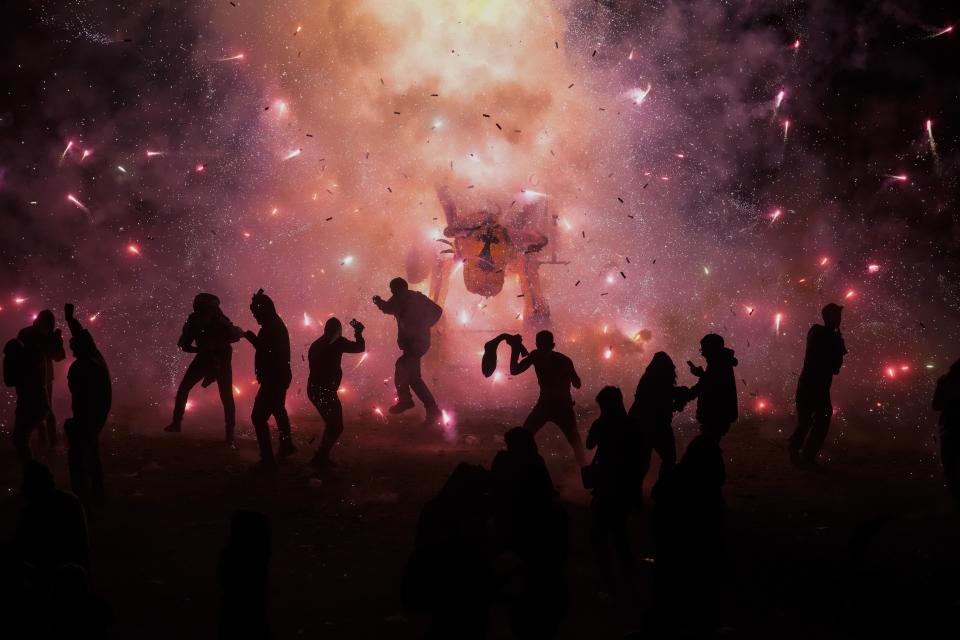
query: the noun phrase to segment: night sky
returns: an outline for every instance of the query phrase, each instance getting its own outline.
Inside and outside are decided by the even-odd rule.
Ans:
[[[0,22],[0,330],[10,337],[39,310],[76,302],[112,366],[119,412],[149,407],[136,424],[148,428],[165,423],[186,358],[174,343],[198,291],[216,292],[233,321],[250,329],[249,296],[263,286],[290,326],[295,360],[293,406],[304,405],[302,355],[329,313],[362,319],[370,328],[368,360],[346,374],[348,415],[392,403],[389,377],[396,351],[392,325],[368,301],[403,271],[409,251],[438,252],[442,215],[433,186],[447,183],[465,212],[492,206],[510,218],[519,199],[542,198],[552,221],[548,251],[569,264],[540,267],[560,349],[571,353],[588,383],[577,402],[588,403],[603,382],[631,388],[654,350],[667,350],[678,364],[696,357],[700,335],[719,331],[738,355],[741,405],[747,413],[789,414],[806,331],[827,301],[845,305],[844,333],[850,354],[834,387],[841,434],[862,416],[879,413],[886,432],[933,432],[927,408],[934,380],[960,355],[960,227],[957,214],[960,70],[948,2],[654,2],[373,1],[97,2],[6,2]],[[476,384],[500,385],[510,402],[530,404],[533,382],[481,381],[477,351],[493,332],[522,330],[517,284],[509,280],[501,296],[485,301],[453,283],[446,304],[445,342],[432,366],[458,372],[458,382],[438,383],[449,408],[487,402],[467,395]],[[239,345],[235,358],[242,416],[251,386],[251,349]],[[213,392],[192,399],[217,410]]]

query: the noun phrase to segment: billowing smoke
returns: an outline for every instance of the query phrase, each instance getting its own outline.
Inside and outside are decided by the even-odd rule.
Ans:
[[[787,413],[807,327],[829,300],[845,303],[850,365],[838,383],[839,406],[850,413],[872,409],[878,400],[924,402],[930,374],[949,363],[937,344],[955,333],[958,292],[948,247],[957,240],[949,121],[942,125],[943,89],[922,89],[923,115],[897,94],[836,97],[837,86],[857,87],[857,73],[914,72],[924,64],[913,52],[935,20],[915,20],[909,52],[893,63],[858,45],[863,39],[885,44],[892,21],[904,22],[895,5],[864,14],[829,3],[723,5],[713,2],[312,1],[141,4],[123,10],[92,3],[83,10],[46,1],[18,8],[25,30],[1,29],[19,67],[5,72],[0,194],[6,213],[0,323],[8,335],[38,310],[73,298],[89,317],[132,406],[152,405],[162,423],[186,361],[174,344],[195,292],[215,291],[233,320],[250,328],[249,295],[261,286],[273,295],[290,328],[297,360],[294,404],[302,407],[303,354],[328,314],[362,319],[370,328],[370,356],[360,365],[345,360],[348,412],[391,403],[392,323],[368,303],[392,277],[437,259],[453,260],[440,240],[446,223],[435,189],[444,184],[468,221],[492,212],[510,229],[530,225],[549,238],[539,271],[559,346],[574,356],[589,384],[584,403],[603,382],[631,388],[652,350],[668,350],[682,370],[704,332],[721,332],[739,356],[744,407]],[[523,330],[526,296],[510,269],[501,294],[487,299],[466,291],[462,271],[452,269],[442,336],[428,365],[449,404],[488,404],[492,393],[526,404],[532,385],[481,379],[478,352],[491,333]],[[251,390],[249,347],[238,346],[236,362],[241,414]],[[935,159],[921,124],[932,117],[941,143]],[[213,394],[196,395],[198,408],[217,405]]]

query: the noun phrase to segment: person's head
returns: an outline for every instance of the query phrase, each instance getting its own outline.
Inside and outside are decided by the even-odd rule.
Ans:
[[[648,365],[642,377],[645,382],[659,384],[665,386],[673,386],[676,382],[677,377],[675,364],[666,352],[661,351],[655,353],[651,361]]]
[[[490,478],[489,473],[483,466],[469,464],[461,461],[456,467],[441,490],[440,494],[448,498],[467,503],[473,503],[480,500],[486,500],[490,489]]]
[[[212,294],[206,293],[198,293],[193,300],[193,310],[195,313],[208,315],[214,313],[218,308],[219,310],[220,301],[218,297]]]
[[[704,336],[700,342],[701,347],[700,351],[703,356],[708,359],[715,357],[721,354],[725,348],[724,340],[720,335],[713,333]]]
[[[409,290],[409,286],[406,280],[401,277],[396,277],[390,281],[389,286],[390,291],[394,295],[399,295]]]
[[[821,314],[825,324],[825,326],[831,329],[836,329],[840,328],[842,311],[843,307],[834,303],[830,303],[823,307]]]
[[[342,336],[342,323],[337,317],[330,317],[325,324],[323,334],[324,339],[328,342],[332,342]]]
[[[253,295],[250,307],[252,313],[259,324],[264,324],[264,322],[277,315],[274,303],[271,298],[264,293],[263,289],[259,289],[258,292]]]
[[[554,349],[555,345],[553,333],[547,330],[543,330],[536,333],[535,341],[537,349],[550,351]]]
[[[596,397],[596,401],[601,411],[601,415],[612,416],[625,414],[625,409],[622,391],[617,387],[613,386],[605,386],[600,391]]]
[[[229,545],[234,548],[265,559],[269,556],[272,542],[270,522],[267,516],[258,511],[250,509],[240,509],[234,512],[231,520]]]
[[[29,501],[42,497],[53,491],[56,487],[53,475],[47,467],[34,459],[25,463],[23,470],[23,476],[21,489],[23,497]]]
[[[504,442],[507,450],[512,453],[524,457],[534,456],[538,454],[538,448],[533,434],[528,430],[521,427],[516,427],[504,433]]]
[[[70,338],[69,345],[75,358],[84,358],[92,356],[96,354],[97,350],[94,342],[88,331],[84,330],[79,333],[74,335]]]
[[[33,326],[40,330],[45,334],[52,334],[55,328],[55,318],[53,312],[47,309],[46,309],[39,312],[33,322]]]

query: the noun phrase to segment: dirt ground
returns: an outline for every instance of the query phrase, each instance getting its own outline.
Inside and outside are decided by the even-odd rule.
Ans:
[[[90,514],[93,584],[116,610],[113,638],[214,638],[218,598],[216,566],[232,510],[253,507],[270,515],[274,530],[270,613],[276,638],[415,638],[423,623],[404,614],[399,601],[399,577],[412,543],[418,512],[459,461],[489,464],[512,420],[506,416],[461,415],[456,440],[448,443],[439,432],[423,430],[414,420],[349,422],[342,445],[336,449],[337,475],[325,481],[312,480],[307,464],[322,424],[308,415],[293,419],[300,452],[273,476],[250,473],[256,447],[247,427],[239,451],[225,449],[215,426],[187,422],[184,434],[131,435],[121,426],[108,426],[103,445],[110,503],[105,512]],[[833,440],[823,470],[797,471],[788,465],[782,439],[786,424],[770,421],[736,425],[724,443],[728,480],[724,491],[729,506],[725,569],[714,599],[718,632],[724,637],[832,638],[879,637],[902,629],[911,637],[956,637],[947,631],[960,613],[960,521],[946,497],[937,460],[916,442],[869,438]],[[569,449],[549,425],[538,437],[572,523],[568,573],[572,606],[563,626],[561,638],[622,638],[641,626],[653,567],[647,513],[634,518],[634,540],[645,585],[638,597],[600,597],[589,549],[588,494],[580,488]],[[0,449],[0,534],[13,532],[19,508],[17,466],[9,445]],[[66,484],[65,457],[61,452],[47,459],[62,485]],[[502,614],[497,612],[491,638],[509,638]],[[681,450],[693,435],[692,424],[678,427]],[[882,425],[861,425],[860,433],[881,432]],[[581,429],[589,425],[591,416],[581,417]]]

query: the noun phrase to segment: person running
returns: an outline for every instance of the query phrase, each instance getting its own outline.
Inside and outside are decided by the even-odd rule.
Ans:
[[[310,465],[320,470],[325,469],[330,463],[330,453],[343,431],[343,410],[338,394],[343,375],[341,364],[343,353],[361,353],[365,351],[365,341],[363,335],[364,325],[356,320],[351,320],[350,324],[354,331],[354,341],[342,337],[342,323],[335,316],[326,321],[323,334],[311,344],[308,352],[309,372],[307,395],[325,421],[325,428],[320,445]]]
[[[378,296],[373,296],[373,303],[385,314],[395,316],[398,327],[398,345],[402,353],[396,362],[394,379],[397,393],[397,403],[388,410],[393,414],[399,414],[415,407],[410,390],[420,399],[426,410],[425,425],[436,425],[442,417],[438,404],[422,377],[421,360],[430,348],[430,329],[439,321],[443,309],[422,293],[410,290],[407,281],[399,277],[390,281],[391,298],[385,300]]]
[[[582,384],[571,359],[567,356],[556,351],[553,334],[545,329],[536,334],[536,348],[521,359],[522,341],[519,337],[510,339],[511,348],[510,375],[520,375],[533,366],[541,390],[537,402],[523,424],[524,428],[535,434],[548,422],[552,422],[559,427],[572,448],[578,464],[582,469],[586,464],[586,457],[582,441],[578,431],[571,388],[579,389]]]

